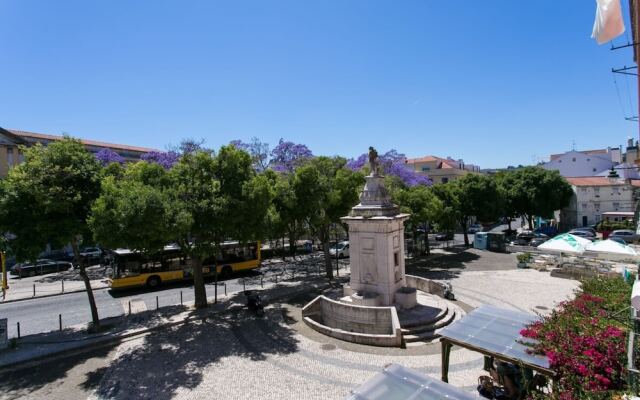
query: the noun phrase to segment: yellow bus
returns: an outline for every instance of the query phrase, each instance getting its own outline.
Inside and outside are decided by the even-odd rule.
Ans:
[[[110,266],[112,270],[110,275],[109,286],[113,289],[120,289],[138,287],[156,287],[163,283],[189,280],[193,279],[192,265],[191,261],[181,250],[177,245],[164,246],[164,250],[150,258],[139,252],[126,249],[118,249],[111,252]],[[253,242],[243,245],[237,241],[229,241],[222,244],[221,254],[215,257],[208,258],[203,261],[203,273],[205,277],[213,277],[216,272],[221,279],[227,278],[236,272],[252,270],[260,266],[261,259],[260,242]]]

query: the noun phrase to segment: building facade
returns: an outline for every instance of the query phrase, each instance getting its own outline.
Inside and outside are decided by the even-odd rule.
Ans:
[[[0,127],[0,177],[5,177],[9,169],[23,161],[23,157],[19,149],[20,146],[31,146],[37,143],[45,145],[53,141],[61,140],[64,136],[51,135],[17,130],[5,129]],[[140,147],[108,143],[90,140],[81,140],[87,149],[94,154],[104,149],[109,149],[117,153],[127,161],[138,161],[143,154],[157,150],[149,148]]]
[[[472,164],[465,164],[463,160],[456,160],[449,158],[442,158],[434,156],[425,156],[427,157],[409,159],[405,160],[407,168],[417,172],[428,176],[435,183],[447,183],[470,173],[479,173],[481,169],[477,166]]]
[[[619,148],[606,148],[608,149],[581,151],[571,151],[560,154],[554,154],[550,156],[550,161],[542,164],[541,167],[548,170],[557,170],[564,177],[576,177],[595,176],[609,170],[622,162],[622,156]]]
[[[586,226],[598,223],[603,219],[603,214],[614,212],[635,212],[635,198],[634,194],[636,187],[640,185],[639,181],[626,180],[618,178],[596,177],[570,177],[566,179],[572,187],[574,193],[568,206],[561,210],[559,224],[561,230],[566,230],[581,226]]]

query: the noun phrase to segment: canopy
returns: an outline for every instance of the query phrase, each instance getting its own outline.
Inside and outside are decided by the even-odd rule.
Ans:
[[[509,310],[487,305],[483,305],[471,312],[461,319],[444,328],[440,333],[443,353],[442,380],[446,382],[448,378],[449,351],[452,345],[464,347],[501,360],[524,366],[549,376],[553,376],[547,357],[529,353],[530,347],[523,343],[534,341],[520,335],[520,331],[533,322],[539,319],[536,315],[525,313],[519,311]]]
[[[347,400],[437,400],[445,399],[460,400],[478,400],[477,396],[448,384],[435,379],[411,369],[403,367],[397,364],[391,364],[382,371],[353,391]]]
[[[609,239],[591,243],[586,246],[586,250],[593,252],[622,255],[630,256],[634,257],[638,255],[636,251],[631,247],[625,244],[620,243]]]
[[[589,240],[567,233],[556,236],[538,246],[538,249],[542,251],[572,253],[582,253],[585,251],[585,247],[591,242]]]

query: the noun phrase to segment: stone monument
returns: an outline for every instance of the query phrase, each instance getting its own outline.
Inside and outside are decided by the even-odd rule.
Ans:
[[[369,155],[370,174],[365,177],[366,183],[360,195],[360,203],[352,208],[351,215],[341,218],[349,227],[350,257],[351,276],[349,286],[345,287],[345,295],[350,297],[350,301],[354,304],[368,306],[389,306],[405,298],[408,293],[401,292],[399,297],[397,293],[406,285],[404,254],[404,221],[410,216],[400,212],[399,208],[391,202],[389,193],[384,184],[384,178],[379,171],[379,162],[376,150],[370,146]],[[415,306],[415,290],[412,302]]]
[[[376,150],[370,146],[369,151],[370,174],[365,177],[366,183],[360,195],[360,203],[353,207],[349,215],[342,218],[349,228],[350,262],[351,272],[349,285],[344,286],[342,293],[337,292],[320,295],[303,307],[301,311],[304,322],[314,330],[341,340],[376,346],[401,346],[403,342],[428,341],[438,337],[438,330],[461,315],[460,309],[445,300],[448,290],[446,285],[424,278],[405,274],[404,247],[404,221],[410,216],[400,212],[399,208],[391,202],[389,193],[385,187]]]

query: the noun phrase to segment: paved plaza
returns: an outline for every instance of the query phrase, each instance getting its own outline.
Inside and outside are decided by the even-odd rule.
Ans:
[[[343,399],[356,387],[392,362],[416,369],[436,378],[440,377],[440,345],[436,343],[402,349],[369,347],[339,341],[323,336],[307,327],[300,321],[300,307],[316,293],[307,293],[287,301],[270,305],[265,318],[257,319],[242,310],[230,311],[215,317],[151,333],[125,342],[94,359],[84,360],[82,365],[87,365],[86,379],[83,383],[77,364],[68,369],[69,382],[59,379],[31,390],[14,388],[1,398],[46,398],[137,399]],[[449,256],[452,262],[429,262],[433,274],[447,275],[460,302],[473,307],[486,304],[532,312],[547,313],[556,303],[569,297],[578,285],[576,281],[551,277],[549,273],[532,270],[516,270],[510,254],[497,254],[469,250]],[[478,375],[483,374],[481,354],[455,348],[451,355],[450,383],[474,392]],[[61,389],[66,385],[72,385],[70,391]],[[416,273],[428,270],[414,267]]]

